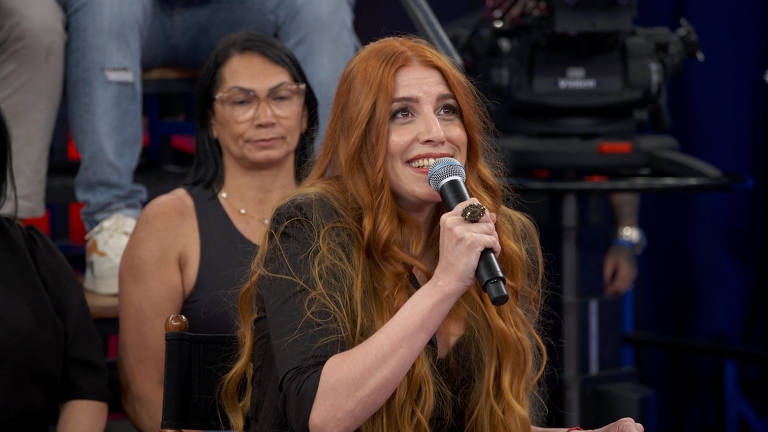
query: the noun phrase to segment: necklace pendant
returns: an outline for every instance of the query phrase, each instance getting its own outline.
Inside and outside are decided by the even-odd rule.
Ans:
[[[226,199],[229,197],[228,196],[227,192],[223,191],[222,190],[219,194],[219,195],[222,199]],[[247,212],[245,208],[239,208],[238,211],[241,215],[248,216]],[[261,221],[266,225],[269,225],[270,218],[265,218]]]

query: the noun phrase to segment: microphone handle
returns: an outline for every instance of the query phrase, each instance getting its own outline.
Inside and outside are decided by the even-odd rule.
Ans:
[[[469,193],[463,181],[462,181],[458,177],[447,180],[440,188],[440,195],[448,211],[452,210],[460,203],[469,199],[470,198]]]
[[[481,253],[475,274],[477,279],[480,283],[484,292],[488,295],[492,303],[497,306],[503,305],[507,302],[509,297],[505,287],[505,278],[492,249],[485,248]],[[440,194],[445,205],[449,211],[452,210],[460,203],[469,199],[469,193],[463,181],[457,177],[446,181],[440,188]]]

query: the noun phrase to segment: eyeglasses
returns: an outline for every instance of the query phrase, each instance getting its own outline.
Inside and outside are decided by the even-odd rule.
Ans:
[[[244,122],[253,118],[263,100],[258,96],[254,90],[244,88],[236,87],[215,95],[214,99],[220,101],[227,114],[236,122]],[[296,113],[301,105],[306,89],[306,83],[296,83],[294,84],[284,84],[270,90],[267,95],[266,100],[267,104],[275,116],[284,117],[290,116]]]

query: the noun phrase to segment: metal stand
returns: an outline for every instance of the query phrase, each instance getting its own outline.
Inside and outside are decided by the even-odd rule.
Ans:
[[[580,424],[579,415],[581,411],[580,400],[579,345],[579,325],[580,321],[579,300],[579,282],[578,231],[578,206],[576,194],[571,192],[565,194],[562,198],[561,220],[562,238],[562,274],[563,308],[564,374],[565,414],[566,424]]]
[[[582,386],[584,378],[596,375],[600,370],[598,359],[598,345],[599,329],[597,300],[590,300],[587,305],[588,317],[583,317],[581,307],[584,299],[580,295],[579,247],[578,194],[585,192],[656,192],[683,191],[696,192],[750,187],[750,180],[739,177],[648,177],[626,178],[596,182],[576,180],[544,180],[513,178],[505,179],[516,190],[524,190],[557,193],[561,194],[561,234],[562,272],[564,365],[563,369],[565,422],[572,425],[582,423]],[[624,313],[622,328],[625,332],[632,331],[634,316],[631,294],[623,300]],[[631,368],[634,363],[633,348],[625,347],[622,352],[622,366]],[[580,347],[584,346],[586,342],[588,363],[587,375],[580,370]],[[586,318],[588,341],[581,341],[580,327]]]

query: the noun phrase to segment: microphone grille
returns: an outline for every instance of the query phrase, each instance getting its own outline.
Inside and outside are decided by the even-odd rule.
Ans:
[[[448,157],[443,157],[435,160],[431,166],[427,176],[431,187],[436,191],[439,192],[440,185],[447,179],[453,177],[459,177],[463,183],[466,179],[465,169],[462,164],[455,159]]]

